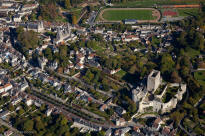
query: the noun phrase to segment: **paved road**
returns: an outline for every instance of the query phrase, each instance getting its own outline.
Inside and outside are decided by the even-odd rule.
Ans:
[[[12,131],[14,132],[15,136],[24,136],[21,132],[16,129],[6,122],[1,119],[0,120],[0,124],[1,124],[7,127]]]

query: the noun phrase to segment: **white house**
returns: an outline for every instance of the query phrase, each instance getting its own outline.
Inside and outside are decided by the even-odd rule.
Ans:
[[[33,100],[29,98],[28,98],[25,103],[26,103],[27,106],[31,106],[33,104]]]
[[[22,20],[21,19],[21,15],[18,14],[14,16],[13,19],[14,22],[21,22]]]
[[[50,116],[53,110],[54,109],[50,108],[46,111],[46,116]]]
[[[3,86],[0,86],[0,93],[5,92],[13,88],[12,84],[8,83]]]
[[[75,67],[77,69],[83,69],[84,67],[84,65],[80,63],[77,63]]]

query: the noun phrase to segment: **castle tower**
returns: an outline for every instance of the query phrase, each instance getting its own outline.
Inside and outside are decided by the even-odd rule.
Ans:
[[[154,70],[149,74],[147,81],[147,90],[150,91],[156,91],[156,90],[159,86],[161,82],[160,71]]]

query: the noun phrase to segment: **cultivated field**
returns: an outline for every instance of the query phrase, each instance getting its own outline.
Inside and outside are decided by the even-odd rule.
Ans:
[[[135,19],[139,22],[157,22],[160,18],[160,12],[158,10],[151,8],[109,8],[102,10],[99,15],[99,17],[100,21],[111,22],[118,22],[122,21],[126,19]]]

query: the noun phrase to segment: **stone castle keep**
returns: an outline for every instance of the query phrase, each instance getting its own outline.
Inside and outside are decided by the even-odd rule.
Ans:
[[[183,96],[183,95],[186,91],[186,84],[178,83],[171,83],[173,84],[167,83],[162,83],[162,80],[160,75],[160,71],[154,70],[148,75],[147,79],[147,83],[146,85],[142,84],[135,89],[132,90],[132,97],[133,101],[140,105],[139,106],[138,113],[151,112],[157,112],[161,111],[161,113],[169,112],[174,108],[176,108],[177,103],[182,100]],[[163,97],[166,93],[168,89],[169,88],[176,88],[176,93],[169,101],[165,102],[162,101]],[[155,94],[155,92],[159,89],[162,89],[160,94]],[[160,84],[161,85],[165,86],[162,88],[160,88]]]
[[[147,81],[147,90],[150,91],[156,91],[159,86],[161,83],[160,71],[154,70],[149,74]]]

